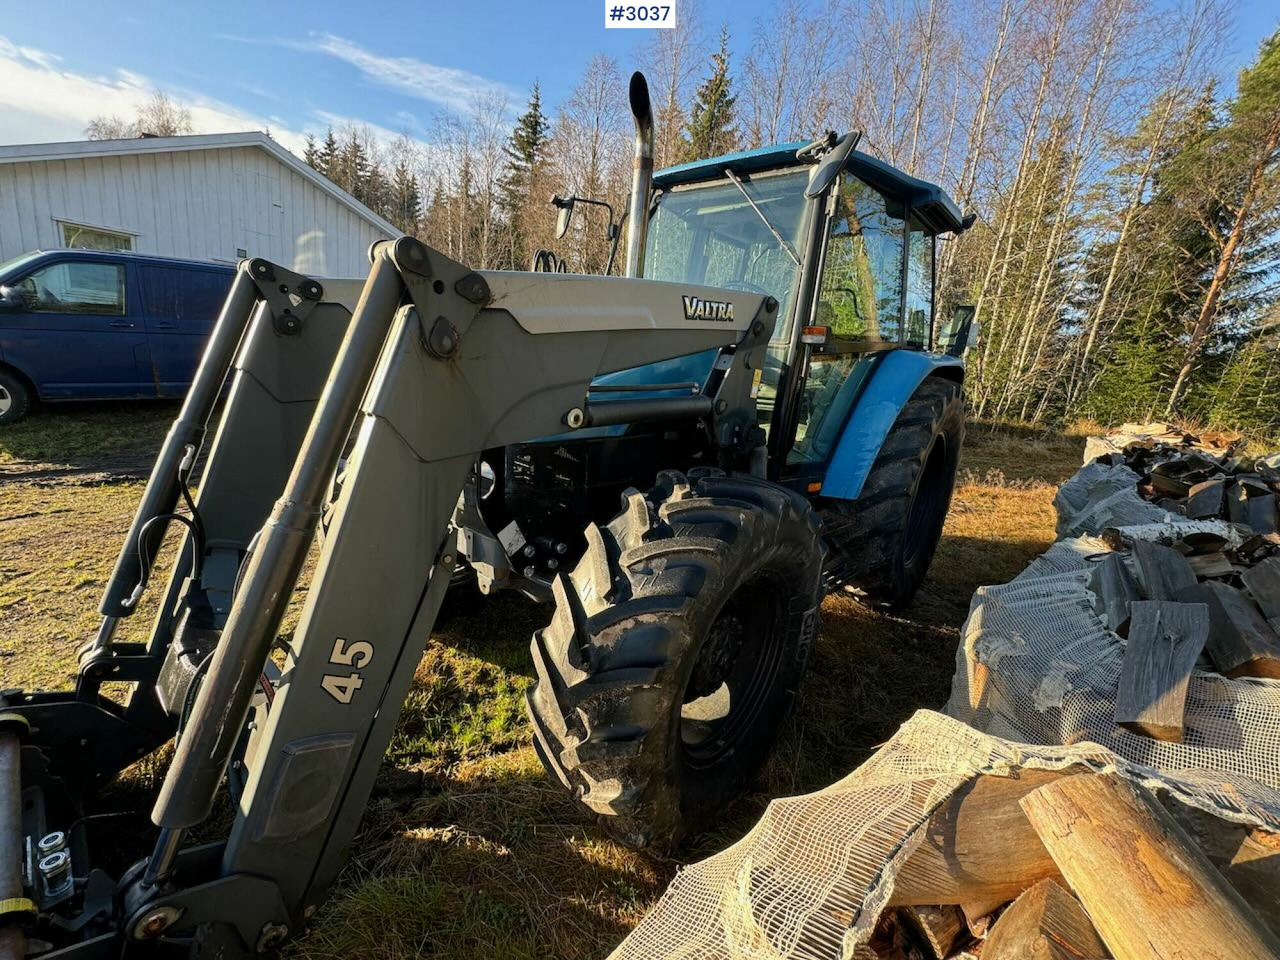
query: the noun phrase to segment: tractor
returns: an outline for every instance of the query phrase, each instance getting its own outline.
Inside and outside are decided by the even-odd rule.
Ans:
[[[260,259],[241,261],[191,388],[163,444],[100,604],[101,626],[81,650],[74,690],[0,692],[0,957],[243,956],[271,954],[305,927],[344,864],[428,636],[443,607],[510,588],[547,602],[553,612],[530,643],[535,679],[526,696],[538,756],[587,813],[627,842],[665,849],[722,812],[759,772],[799,691],[826,590],[848,589],[881,606],[904,604],[920,585],[941,533],[963,435],[963,351],[974,335],[971,312],[934,322],[934,241],[971,225],[942,190],[857,151],[857,133],[759,149],[653,172],[653,125],[645,79],[636,73],[629,89],[637,136],[623,276],[569,275],[545,252],[538,271],[475,271],[410,237],[374,244],[363,282],[307,277]],[[172,741],[173,755],[151,811],[158,833],[150,854],[116,876],[95,863],[103,830],[84,804],[123,769]],[[146,593],[163,539],[182,528],[147,641],[126,643],[115,635]],[[297,629],[282,639],[280,625],[313,543],[320,548]],[[206,822],[224,788],[231,798],[231,827],[211,840]],[[586,198],[559,199],[561,235]],[[106,683],[129,685],[124,704],[106,695]]]

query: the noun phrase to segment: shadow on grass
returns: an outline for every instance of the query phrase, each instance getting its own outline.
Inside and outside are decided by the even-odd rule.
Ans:
[[[0,428],[0,466],[12,473],[12,464],[59,464],[81,471],[102,472],[128,472],[145,476],[169,426],[179,408],[179,401],[118,401],[43,404],[18,423]]]
[[[608,841],[584,819],[558,785],[546,777],[531,749],[523,748],[450,772],[420,771],[416,784],[403,770],[384,769],[356,846],[357,853],[311,933],[296,945],[294,955],[310,957],[449,958],[602,957],[621,939],[674,873],[675,863],[652,860]]]

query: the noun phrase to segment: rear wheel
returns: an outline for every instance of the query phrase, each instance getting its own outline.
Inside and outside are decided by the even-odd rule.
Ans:
[[[29,411],[32,399],[29,388],[21,378],[8,370],[0,368],[0,426],[15,422],[25,416]]]
[[[805,499],[764,481],[709,471],[685,476],[668,470],[648,494],[627,491],[623,512],[607,526],[587,528],[588,551],[572,573],[554,582],[556,609],[550,626],[534,635],[532,650],[538,680],[527,696],[538,752],[547,768],[616,836],[631,845],[669,848],[687,831],[699,828],[745,791],[771,752],[782,722],[792,706],[816,630],[821,596],[821,548],[816,517]]]
[[[927,378],[900,412],[867,477],[860,496],[855,501],[825,500],[818,503],[828,547],[826,574],[831,585],[846,587],[877,606],[894,607],[910,600],[923,581],[939,541],[951,499],[964,431],[964,413],[960,385],[946,379]]]

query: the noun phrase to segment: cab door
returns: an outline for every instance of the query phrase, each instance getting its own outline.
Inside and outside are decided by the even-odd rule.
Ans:
[[[128,262],[103,258],[81,259],[69,257],[46,261],[13,284],[22,299],[22,310],[7,315],[0,349],[8,362],[29,375],[43,399],[87,399],[155,396],[155,387],[145,378],[146,334],[139,319],[132,311]]]

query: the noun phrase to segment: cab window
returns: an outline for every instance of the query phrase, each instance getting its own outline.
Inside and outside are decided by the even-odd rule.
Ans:
[[[911,224],[908,246],[908,263],[906,289],[906,321],[905,340],[910,346],[923,349],[930,344],[933,320],[935,239],[913,220]]]
[[[67,262],[48,266],[36,271],[15,285],[24,296],[28,311],[40,313],[81,314],[119,316],[125,315],[125,270],[122,264]]]
[[[834,214],[831,220],[814,323],[831,327],[834,336],[897,344],[901,335],[903,257],[906,240],[905,221],[891,208],[883,194],[854,176],[846,175],[839,189]]]

